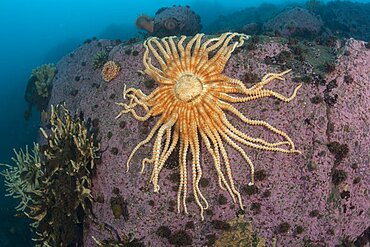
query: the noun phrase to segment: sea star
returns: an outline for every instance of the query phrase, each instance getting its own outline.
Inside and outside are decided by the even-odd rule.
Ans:
[[[202,43],[203,34],[197,34],[184,45],[187,36],[175,37],[167,37],[160,39],[153,37],[144,42],[145,51],[143,61],[146,73],[158,83],[158,87],[152,91],[149,95],[145,95],[140,89],[130,88],[122,93],[130,100],[129,104],[116,103],[124,109],[118,114],[117,118],[127,113],[131,113],[136,120],[143,121],[155,116],[160,117],[145,140],[141,141],[134,149],[127,160],[127,170],[134,154],[140,147],[149,142],[157,132],[157,135],[153,146],[152,157],[143,159],[142,164],[142,173],[146,163],[153,164],[151,179],[156,193],[161,189],[158,183],[159,174],[170,155],[179,143],[180,182],[177,197],[179,213],[181,209],[181,200],[185,213],[187,213],[186,199],[188,174],[187,167],[187,154],[190,148],[192,156],[192,187],[195,200],[199,207],[202,220],[204,209],[208,208],[208,203],[199,188],[199,182],[202,176],[202,167],[200,163],[200,136],[213,159],[217,173],[219,186],[223,189],[228,191],[235,202],[237,197],[241,208],[243,208],[241,196],[234,184],[230,162],[223,141],[238,151],[249,165],[251,172],[251,180],[250,185],[254,185],[254,167],[250,159],[242,148],[235,141],[248,147],[264,150],[288,153],[300,153],[295,148],[293,142],[287,134],[263,121],[249,119],[228,103],[245,102],[265,97],[273,97],[286,102],[292,101],[301,85],[297,86],[289,98],[263,87],[275,79],[285,80],[281,77],[291,70],[277,74],[271,73],[264,76],[260,82],[251,87],[247,88],[242,81],[225,76],[222,72],[233,51],[237,48],[241,47],[249,36],[236,33],[225,33],[216,38],[210,38]],[[262,126],[285,139],[279,142],[271,143],[259,138],[254,138],[240,131],[232,125],[226,117],[224,111],[228,111],[234,114],[247,124],[255,126]],[[133,108],[140,105],[147,113],[143,116],[139,116]],[[152,58],[156,59],[160,69],[152,64]],[[230,94],[244,94],[244,97],[237,97]],[[163,147],[162,142],[164,134],[166,136]],[[228,175],[225,179],[224,171]]]

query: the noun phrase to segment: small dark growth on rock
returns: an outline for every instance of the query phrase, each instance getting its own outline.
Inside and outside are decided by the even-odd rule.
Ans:
[[[100,119],[96,118],[92,120],[92,125],[95,129],[96,128],[99,126],[99,120]]]
[[[256,181],[260,181],[264,180],[267,176],[267,174],[265,170],[259,170],[255,172],[255,179]]]
[[[321,96],[317,95],[315,96],[310,99],[311,103],[315,104],[319,104],[319,103],[323,102],[323,98]]]
[[[122,129],[126,127],[126,122],[125,121],[121,121],[119,124],[120,128],[122,128]]]
[[[263,192],[262,197],[267,198],[271,196],[271,191],[269,190],[267,190]]]
[[[242,193],[245,194],[250,195],[257,194],[258,192],[258,188],[254,185],[248,186],[250,185],[246,185],[242,187]]]
[[[219,195],[217,200],[219,205],[223,205],[227,204],[227,198],[222,194]]]
[[[334,169],[332,172],[332,183],[337,186],[338,185],[346,180],[347,176],[346,172],[343,170],[338,169]]]
[[[340,194],[341,199],[346,199],[346,200],[350,198],[350,191],[342,191]]]
[[[320,216],[319,215],[319,210],[315,209],[316,210],[312,210],[309,214],[309,216],[313,218],[314,217]]]
[[[345,75],[344,78],[344,82],[347,84],[351,84],[354,80],[350,75]]]
[[[185,231],[183,229],[172,234],[168,239],[170,244],[178,246],[185,246],[192,245],[192,239],[190,235]]]
[[[161,226],[157,229],[156,234],[159,236],[163,238],[167,238],[171,235],[171,231],[169,227],[165,226]]]
[[[259,214],[261,211],[261,203],[254,202],[253,204],[252,202],[251,208],[250,208],[254,215]]]
[[[357,184],[361,182],[361,177],[356,177],[353,181],[354,184]]]
[[[78,94],[78,90],[76,89],[75,89],[71,91],[70,94],[70,95],[74,97]]]
[[[118,153],[118,148],[114,147],[109,151],[114,155],[117,155]]]
[[[349,154],[349,149],[347,144],[341,144],[337,142],[334,141],[327,144],[327,146],[330,152],[331,153],[335,155],[335,164],[337,164],[341,162],[346,156],[347,158],[348,152]]]
[[[303,233],[304,229],[303,226],[297,225],[295,229],[295,232],[297,235]]]
[[[211,223],[214,228],[218,230],[229,230],[231,228],[230,224],[224,221],[218,220],[213,220]]]
[[[206,178],[201,178],[199,182],[200,186],[204,188],[204,187],[208,187],[209,185],[209,180]]]
[[[290,227],[289,223],[285,222],[281,223],[279,226],[278,224],[277,230],[276,228],[277,233],[284,234],[282,233],[287,233],[289,231]]]

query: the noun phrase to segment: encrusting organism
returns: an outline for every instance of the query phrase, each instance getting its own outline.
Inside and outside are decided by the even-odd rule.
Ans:
[[[25,100],[29,103],[27,109],[24,114],[25,119],[29,119],[32,115],[32,106],[36,106],[39,112],[41,112],[47,108],[49,100],[51,97],[51,93],[53,85],[53,82],[57,72],[57,69],[54,64],[44,64],[32,70],[32,73],[28,81],[26,88],[25,96]]]
[[[199,189],[199,183],[202,176],[202,166],[200,162],[200,136],[213,159],[218,178],[218,183],[221,188],[227,190],[236,203],[236,198],[243,209],[242,197],[236,188],[232,175],[232,167],[224,143],[225,142],[239,152],[249,166],[251,173],[251,180],[250,185],[254,185],[254,165],[244,150],[239,144],[255,149],[295,154],[299,153],[290,137],[284,132],[272,126],[266,122],[248,118],[229,103],[242,103],[266,97],[273,97],[285,102],[289,102],[294,99],[301,84],[296,87],[291,96],[287,97],[263,87],[274,80],[284,80],[283,76],[291,70],[280,73],[270,73],[264,76],[261,81],[248,89],[242,81],[222,74],[225,66],[234,50],[243,46],[244,42],[249,36],[236,33],[225,33],[218,37],[202,41],[204,34],[197,34],[185,44],[187,36],[175,37],[167,37],[160,39],[153,37],[144,42],[145,50],[143,60],[145,72],[159,84],[149,95],[145,95],[140,89],[130,88],[123,92],[129,103],[117,103],[122,109],[116,118],[130,112],[136,120],[143,121],[156,116],[160,117],[147,137],[134,148],[127,161],[127,171],[133,156],[140,147],[149,142],[157,132],[152,152],[152,157],[143,159],[141,172],[143,172],[146,164],[151,163],[153,168],[151,178],[155,193],[161,189],[158,183],[159,175],[167,160],[179,142],[180,183],[177,197],[179,213],[183,205],[183,210],[187,213],[186,201],[188,176],[187,155],[189,148],[192,155],[191,169],[192,173],[192,187],[195,200],[200,209],[202,220],[204,209],[208,209],[208,202]],[[284,139],[277,142],[271,142],[258,138],[251,137],[234,127],[227,118],[225,112],[229,112],[235,115],[246,124],[254,126],[261,126]],[[135,110],[135,106],[141,106],[147,113],[143,116],[139,116]],[[159,68],[152,64],[152,58],[156,58]],[[242,97],[233,96],[233,94],[242,94]],[[165,135],[164,146],[161,141]]]
[[[96,69],[101,68],[108,60],[108,56],[109,56],[108,52],[104,51],[100,51],[96,53],[93,58],[93,68]]]
[[[249,221],[242,216],[238,216],[238,217],[225,223],[228,225],[228,229],[222,232],[221,236],[217,239],[213,246],[217,247],[232,246],[255,247],[267,247],[266,241],[263,237],[259,236],[257,230],[253,229],[252,222]]]
[[[26,147],[26,151],[15,152],[17,158],[13,158],[16,166],[4,165],[8,168],[0,173],[5,179],[8,195],[21,200],[16,209],[32,220],[31,226],[35,233],[34,240],[37,246],[72,246],[81,241],[84,221],[90,214],[90,209],[92,201],[91,186],[91,173],[94,168],[94,160],[98,158],[99,152],[99,146],[90,130],[85,127],[83,120],[79,118],[77,114],[70,114],[65,105],[51,106],[50,115],[50,130],[39,129],[46,140],[46,145],[35,144],[31,154]]]
[[[111,61],[107,61],[103,66],[101,74],[104,81],[109,82],[116,78],[117,77],[119,73],[121,68],[119,64],[117,62]]]
[[[35,78],[35,83],[34,81],[37,90],[37,94],[42,97],[47,98],[48,98],[52,87],[52,83],[57,70],[54,64],[45,64],[32,70],[32,75],[30,76]]]

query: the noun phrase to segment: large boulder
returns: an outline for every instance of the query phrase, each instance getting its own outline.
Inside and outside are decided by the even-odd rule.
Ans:
[[[319,34],[322,28],[323,23],[320,17],[314,15],[307,10],[299,7],[293,7],[295,8],[290,8],[283,11],[279,14],[267,21],[263,26],[266,31],[272,31],[280,34],[283,36],[311,36]]]
[[[154,20],[154,29],[153,36],[162,37],[176,35],[194,35],[197,33],[199,33],[202,28],[200,16],[195,13],[189,6],[175,6],[171,7],[165,7],[158,10],[155,15]]]
[[[108,40],[98,40],[82,46],[62,59],[57,65],[58,73],[53,87],[50,104],[57,104],[64,101],[71,111],[78,110],[94,128],[101,143],[102,154],[93,179],[93,190],[94,202],[92,206],[93,218],[85,230],[85,246],[95,246],[95,241],[118,241],[155,246],[190,245],[194,246],[219,245],[226,240],[240,242],[244,235],[236,234],[239,238],[226,236],[234,233],[235,222],[245,222],[245,227],[253,226],[254,232],[269,245],[275,241],[280,246],[302,246],[309,243],[318,246],[332,246],[342,243],[367,241],[362,235],[370,226],[369,190],[370,186],[370,141],[369,130],[370,88],[370,52],[361,41],[349,40],[344,47],[347,55],[337,58],[334,69],[326,75],[322,84],[304,83],[296,98],[290,103],[284,103],[272,98],[267,98],[235,105],[242,113],[251,118],[263,120],[287,133],[302,153],[298,155],[284,154],[245,148],[256,169],[256,186],[249,187],[249,168],[240,155],[232,149],[228,150],[235,182],[242,195],[245,207],[242,211],[226,191],[221,190],[218,185],[216,172],[209,153],[202,152],[203,178],[200,187],[210,206],[205,215],[205,220],[201,221],[199,209],[191,195],[187,198],[189,215],[178,213],[176,204],[179,169],[175,162],[170,162],[161,172],[159,181],[161,188],[160,193],[154,193],[150,182],[150,167],[140,176],[141,160],[150,155],[152,146],[148,145],[141,149],[133,159],[130,171],[126,172],[126,161],[133,148],[146,137],[157,119],[151,119],[145,122],[138,122],[129,113],[115,120],[121,108],[114,103],[124,101],[122,96],[123,86],[140,88],[147,94],[158,85],[149,77],[141,73],[144,68],[142,61],[144,49],[141,43],[120,46]],[[279,40],[269,38],[252,50],[242,49],[231,56],[224,73],[245,82],[249,86],[253,85],[251,73],[259,79],[268,72],[281,71],[277,66],[265,64],[266,58],[275,56],[289,48]],[[108,83],[103,80],[99,71],[93,68],[93,56],[102,49],[109,50],[109,59],[120,63],[121,71],[117,78]],[[231,122],[239,129],[248,134],[268,139],[277,138],[264,128],[247,126],[237,119],[227,115]],[[287,81],[270,83],[269,88],[288,96],[298,84],[291,79],[305,75],[287,74]]]

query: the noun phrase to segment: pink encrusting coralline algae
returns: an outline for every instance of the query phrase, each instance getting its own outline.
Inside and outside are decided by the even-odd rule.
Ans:
[[[229,222],[241,216],[251,222],[256,233],[270,245],[275,242],[279,246],[333,246],[348,241],[361,241],[361,236],[370,226],[370,203],[369,199],[370,177],[370,126],[369,122],[370,96],[370,50],[365,47],[365,42],[349,39],[344,46],[345,55],[339,56],[335,63],[335,69],[325,76],[326,83],[322,85],[304,84],[293,101],[285,103],[273,98],[265,98],[233,105],[249,118],[263,120],[287,133],[301,152],[295,155],[245,148],[255,167],[256,181],[254,186],[248,186],[250,175],[249,167],[239,153],[227,147],[236,188],[240,191],[245,208],[241,210],[238,204],[233,202],[228,192],[220,189],[212,158],[208,152],[202,152],[201,160],[203,172],[200,188],[210,204],[202,221],[189,184],[187,203],[189,214],[177,213],[177,194],[179,178],[178,157],[173,153],[160,175],[159,183],[161,190],[155,194],[150,183],[151,167],[147,167],[144,173],[140,174],[142,159],[151,155],[152,145],[146,145],[132,158],[130,171],[126,172],[126,160],[135,146],[148,135],[157,119],[139,122],[128,113],[115,120],[121,108],[114,103],[124,101],[122,93],[125,87],[141,88],[147,94],[156,87],[156,83],[144,73],[143,56],[144,49],[142,44],[116,45],[113,41],[99,40],[84,45],[62,59],[57,65],[58,73],[53,87],[50,105],[65,101],[69,109],[83,112],[85,120],[91,124],[101,144],[102,153],[93,178],[93,219],[84,232],[85,246],[95,246],[97,241],[103,242],[110,239],[141,242],[146,246],[213,246],[221,235],[229,230]],[[268,39],[251,51],[245,48],[233,53],[224,71],[225,75],[242,80],[249,87],[254,84],[244,80],[251,74],[262,76],[270,72],[282,72],[278,68],[265,64],[265,58],[274,56],[288,48],[276,39]],[[119,64],[121,69],[117,77],[108,83],[102,80],[100,71],[93,68],[93,56],[103,48],[109,50],[109,59]],[[268,140],[277,140],[276,136],[260,127],[246,125],[229,113],[227,117],[241,132]],[[290,95],[297,84],[293,78],[299,76],[293,72],[286,75],[286,81],[271,82],[268,87],[284,95]],[[202,142],[201,150],[207,150]]]

